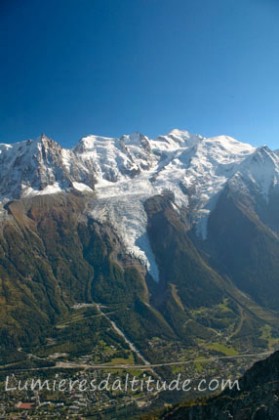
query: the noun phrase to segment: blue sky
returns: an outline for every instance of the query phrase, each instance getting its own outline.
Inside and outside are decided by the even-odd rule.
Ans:
[[[137,131],[153,137],[175,128],[185,129],[208,136],[227,134],[256,145],[267,144],[273,148],[279,148],[279,8],[277,0],[47,0],[0,0],[0,142],[11,142],[36,137],[43,132],[66,146],[72,146],[83,136],[90,133],[111,136]]]

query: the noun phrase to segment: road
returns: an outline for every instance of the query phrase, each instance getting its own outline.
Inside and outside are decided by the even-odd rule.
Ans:
[[[46,370],[61,369],[90,370],[101,369],[105,370],[114,369],[128,369],[151,370],[155,368],[167,366],[175,366],[193,364],[193,362],[197,360],[202,363],[203,362],[212,362],[220,360],[231,360],[238,359],[251,358],[255,357],[258,361],[259,359],[267,357],[273,353],[272,351],[260,353],[252,353],[239,355],[229,356],[218,356],[203,358],[198,358],[192,359],[185,361],[175,361],[159,363],[147,364],[116,364],[112,365],[108,364],[83,364],[67,362],[57,362],[54,366],[42,367],[26,369],[16,369],[16,366],[12,365],[2,365],[0,371],[9,368],[14,367],[14,371],[18,370],[23,371],[35,371]]]

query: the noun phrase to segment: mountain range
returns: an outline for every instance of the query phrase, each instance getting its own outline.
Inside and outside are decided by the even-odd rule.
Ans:
[[[84,138],[72,149],[65,149],[44,135],[35,140],[0,145],[0,362],[3,366],[38,366],[73,361],[77,364],[86,358],[92,363],[112,363],[120,357],[129,358],[131,364],[159,365],[156,374],[167,377],[174,373],[172,362],[186,372],[183,361],[193,360],[192,368],[201,374],[210,369],[201,360],[211,357],[237,357],[234,364],[222,365],[226,372],[240,374],[250,365],[244,355],[253,353],[255,361],[261,353],[278,349],[279,270],[279,154],[265,146],[256,148],[227,136],[207,138],[184,131],[174,130],[153,140],[137,132],[114,139],[90,135]],[[60,355],[54,363],[53,354]]]
[[[2,202],[20,198],[51,194],[63,191],[71,191],[96,192],[99,204],[93,211],[93,216],[101,221],[109,219],[116,229],[120,230],[127,248],[144,261],[156,278],[158,274],[152,253],[148,245],[148,239],[143,243],[146,230],[146,218],[143,208],[144,200],[170,189],[175,195],[174,203],[180,210],[185,209],[191,214],[191,222],[200,238],[206,239],[208,218],[225,187],[247,194],[257,195],[260,202],[265,205],[271,194],[272,200],[278,189],[279,171],[279,160],[277,154],[266,147],[254,148],[247,144],[241,143],[229,137],[223,136],[208,139],[201,136],[193,135],[186,131],[173,130],[166,135],[153,140],[138,133],[123,136],[119,139],[90,136],[84,138],[71,150],[61,148],[57,143],[43,135],[35,141],[29,140],[11,145],[0,144],[1,183],[0,188],[0,197]],[[141,237],[142,246],[136,244]],[[124,238],[123,230],[128,234]]]

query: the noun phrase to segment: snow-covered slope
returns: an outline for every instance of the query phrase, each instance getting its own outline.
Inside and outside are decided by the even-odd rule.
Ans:
[[[241,164],[238,170],[233,177],[229,180],[230,185],[239,190],[241,189],[252,190],[261,195],[268,202],[270,194],[274,189],[279,188],[279,157],[276,153],[272,151],[266,146],[257,149]]]
[[[265,147],[257,149],[248,144],[242,143],[228,136],[209,138],[191,134],[187,131],[173,130],[166,135],[151,139],[139,133],[135,133],[117,138],[108,138],[92,135],[82,138],[75,148],[71,150],[63,149],[55,142],[43,136],[34,141],[29,140],[11,145],[0,144],[0,198],[1,202],[30,195],[47,194],[74,189],[81,191],[96,191],[97,199],[92,200],[92,206],[89,211],[97,220],[110,222],[124,241],[128,251],[143,261],[156,280],[158,272],[146,234],[146,216],[143,205],[146,199],[167,190],[174,192],[176,208],[187,208],[199,236],[205,238],[208,217],[226,183],[230,181],[235,188],[252,183],[268,199],[269,189],[278,184],[279,164],[279,155]]]

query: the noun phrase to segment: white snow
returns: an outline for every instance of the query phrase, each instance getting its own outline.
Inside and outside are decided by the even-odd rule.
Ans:
[[[84,183],[74,182],[73,181],[73,186],[76,190],[80,191],[84,191],[93,192],[92,188],[91,188],[85,184]]]
[[[26,186],[26,188],[23,184],[23,188],[22,197],[29,197],[34,196],[49,195],[54,194],[64,191],[56,181],[53,185],[49,185],[44,188],[45,189],[40,190],[36,190],[31,187]]]

